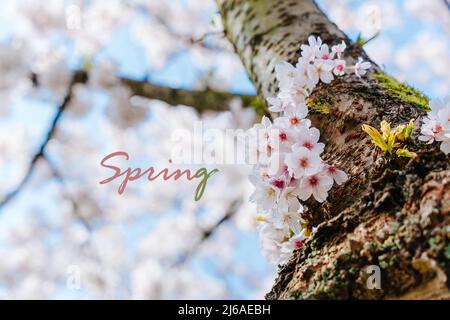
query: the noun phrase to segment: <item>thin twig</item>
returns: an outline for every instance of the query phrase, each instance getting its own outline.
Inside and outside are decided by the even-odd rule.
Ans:
[[[212,36],[216,36],[220,38],[224,38],[225,36],[224,32],[222,31],[211,31],[213,32],[208,32],[203,35],[200,37],[196,39],[192,38],[190,40],[191,44],[203,43],[206,39],[208,37]]]
[[[205,33],[204,35],[197,39],[191,37],[187,35],[183,35],[179,33],[166,21],[165,17],[158,15],[153,12],[151,13],[147,11],[147,13],[153,17],[158,23],[164,27],[171,36],[178,39],[182,41],[188,45],[194,45],[199,46],[205,49],[214,50],[215,52],[220,51],[224,51],[232,53],[232,52],[223,47],[213,46],[208,46],[204,41],[207,36],[212,35],[220,35],[225,36],[224,32],[220,31],[217,32],[215,31]]]

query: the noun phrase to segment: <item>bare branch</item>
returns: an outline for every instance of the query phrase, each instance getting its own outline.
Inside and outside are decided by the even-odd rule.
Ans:
[[[235,98],[241,98],[244,107],[251,106],[256,96],[216,91],[211,89],[197,90],[175,89],[163,86],[155,85],[148,82],[132,80],[124,78],[121,78],[122,82],[129,87],[134,94],[148,98],[163,101],[171,105],[186,105],[195,108],[198,112],[211,111],[224,111],[229,110],[231,100]]]
[[[119,77],[120,81],[131,90],[132,94],[150,99],[163,101],[173,106],[184,105],[192,107],[200,113],[207,111],[224,111],[229,110],[231,100],[235,98],[241,99],[244,107],[253,106],[256,96],[219,91],[208,88],[201,90],[177,89],[159,85],[153,84],[145,80],[136,80],[123,77]],[[74,78],[78,79],[77,83],[87,83],[88,74],[84,71],[78,71],[74,73]],[[37,74],[32,74],[32,79],[35,86],[39,85],[39,78]]]

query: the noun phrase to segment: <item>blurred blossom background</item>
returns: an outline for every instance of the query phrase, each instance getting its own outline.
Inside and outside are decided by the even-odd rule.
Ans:
[[[276,269],[268,265],[261,253],[259,240],[255,228],[255,207],[247,201],[253,186],[246,180],[251,167],[243,165],[219,165],[220,172],[211,178],[201,200],[194,202],[196,181],[136,181],[129,184],[123,195],[117,195],[117,183],[98,185],[112,173],[98,164],[106,154],[120,150],[129,152],[131,159],[122,166],[167,168],[172,145],[171,134],[181,128],[192,130],[195,121],[202,120],[205,127],[248,129],[258,118],[244,97],[255,94],[255,90],[232,47],[223,36],[220,18],[213,0],[47,0],[3,0],[0,20],[0,298],[83,299],[234,299],[263,298],[276,276]],[[447,95],[450,87],[450,9],[446,0],[402,0],[390,1],[322,0],[316,2],[352,40],[374,38],[365,45],[368,54],[389,73],[419,89],[432,98]],[[201,92],[228,92],[227,99],[212,99],[185,105],[189,99],[174,99],[173,92],[180,92],[180,98]],[[148,91],[139,90],[148,83]]]

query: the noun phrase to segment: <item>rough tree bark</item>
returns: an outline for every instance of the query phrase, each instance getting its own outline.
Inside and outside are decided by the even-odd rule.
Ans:
[[[328,114],[317,113],[310,116],[313,123],[321,132],[321,140],[327,144],[323,159],[345,170],[350,176],[349,182],[334,188],[325,204],[308,203],[308,209],[318,229],[301,250],[297,250],[287,264],[281,267],[273,288],[266,299],[313,299],[432,298],[449,299],[449,268],[450,248],[448,243],[450,202],[450,174],[449,159],[435,146],[423,145],[415,140],[429,100],[418,92],[383,73],[374,63],[371,72],[361,80],[352,74],[335,80],[331,84],[318,86],[311,96],[313,102],[327,107]],[[262,98],[275,95],[276,89],[274,66],[281,61],[295,62],[300,53],[299,44],[307,42],[307,37],[312,34],[319,36],[330,46],[344,40],[347,44],[347,63],[354,63],[358,55],[370,61],[360,45],[352,44],[343,32],[337,28],[311,0],[217,0],[222,17],[226,35],[234,46]],[[393,127],[415,118],[415,129],[410,149],[419,155],[414,159],[395,159],[388,161],[371,142],[369,137],[361,130],[361,124],[368,124],[378,128],[382,119],[392,122]],[[381,289],[369,289],[365,282],[371,274],[365,269],[370,265],[379,265],[381,272]]]

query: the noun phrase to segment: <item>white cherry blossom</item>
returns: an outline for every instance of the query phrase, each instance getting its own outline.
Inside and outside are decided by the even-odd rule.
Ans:
[[[282,63],[277,64],[275,68],[275,71],[276,77],[279,82],[280,88],[284,88],[283,89],[291,87],[294,81],[298,76],[299,72],[299,70],[289,63],[285,62],[280,62]]]
[[[287,103],[284,99],[270,97],[266,99],[269,104],[269,111],[274,112],[285,112],[288,110],[292,109],[292,105],[288,102]]]
[[[327,175],[323,174],[313,174],[315,175],[308,176],[301,179],[299,190],[299,198],[304,201],[308,199],[312,194],[316,200],[316,201],[321,202],[325,201],[328,195],[328,192],[331,188],[333,184],[333,179]]]
[[[270,210],[274,207],[275,203],[279,196],[280,190],[275,186],[267,182],[263,182],[257,185],[256,184],[256,189],[250,197],[250,201],[256,202],[262,210]]]
[[[298,214],[298,213],[303,212],[303,207],[297,197],[298,191],[296,187],[286,187],[281,193],[278,202],[278,211],[281,212],[290,212]]]
[[[329,61],[329,60],[334,58],[334,51],[330,52],[329,48],[327,44],[323,44],[319,49],[317,52],[317,58],[318,58],[324,61]]]
[[[318,142],[320,137],[320,131],[316,128],[310,128],[302,127],[295,131],[295,135],[296,137],[295,142],[292,146],[292,150],[295,151],[302,147],[306,148],[314,153],[319,154],[323,152],[325,145],[322,143]]]
[[[289,171],[291,175],[298,179],[307,176],[313,175],[321,170],[322,163],[319,154],[308,149],[304,147],[298,147],[293,153],[289,154],[286,158],[286,163],[288,167]]]
[[[302,231],[296,234],[282,244],[281,247],[280,252],[281,250],[280,263],[283,263],[282,264],[287,262],[291,256],[294,250],[303,249],[304,247],[304,241],[306,238],[304,235],[303,229]]]
[[[360,56],[358,59],[358,62],[355,64],[354,71],[357,76],[360,77],[365,75],[367,71],[371,66],[370,62],[365,62]]]
[[[341,44],[339,44],[332,46],[332,52],[336,54],[338,59],[340,59],[342,55],[342,54],[345,50],[346,49],[346,45],[344,41],[342,41]]]
[[[428,114],[423,120],[420,135],[418,139],[427,143],[430,144],[436,141],[441,142],[440,150],[446,154],[450,153],[450,96],[448,96],[442,101],[438,99],[434,99],[430,101],[430,106],[431,110]]]
[[[338,169],[333,165],[326,165],[325,169],[325,173],[330,176],[334,180],[337,185],[340,185],[348,180],[348,175],[343,171]]]
[[[334,79],[333,74],[333,68],[334,68],[333,64],[328,61],[318,60],[316,60],[314,64],[314,72],[313,76],[314,78],[314,82],[318,84],[319,80],[325,83],[329,83]]]
[[[309,61],[313,61],[316,56],[319,49],[322,44],[322,39],[321,41],[320,37],[316,38],[313,36],[309,36],[308,39],[308,44],[310,45],[303,44],[300,46],[301,50],[301,56],[307,60]]]
[[[345,60],[341,60],[337,59],[335,61],[335,65],[333,69],[333,71],[334,75],[339,76],[341,76],[345,74],[346,63]]]

